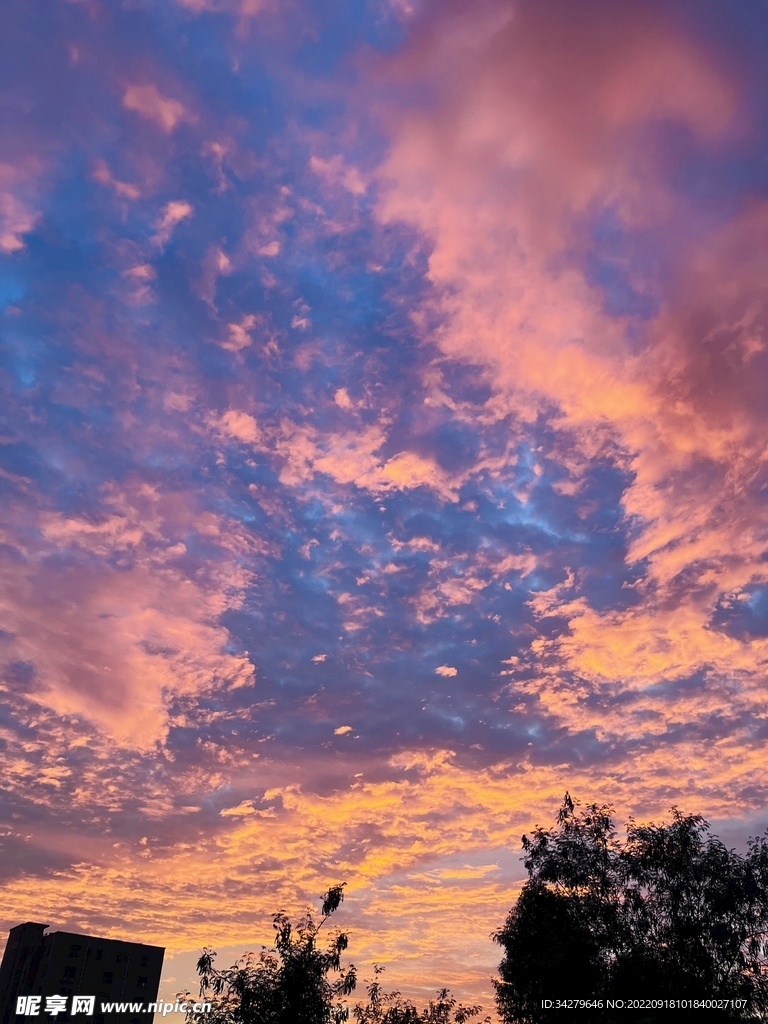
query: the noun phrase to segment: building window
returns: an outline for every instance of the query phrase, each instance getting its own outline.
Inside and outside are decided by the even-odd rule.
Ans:
[[[74,982],[76,975],[76,968],[73,966],[68,966],[64,968],[63,977],[63,982]]]
[[[143,989],[147,988],[148,977],[139,977],[137,983],[137,988]]]
[[[109,971],[104,971],[102,977],[102,984],[107,985],[112,984],[113,980],[113,972]]]
[[[79,945],[74,945],[74,944],[70,946],[69,958],[78,958],[79,954],[82,947]]]
[[[144,955],[141,959],[140,966],[145,968],[148,964],[149,957]]]
[[[95,960],[98,961],[102,960],[103,954],[103,949],[97,949],[96,952],[95,956]]]

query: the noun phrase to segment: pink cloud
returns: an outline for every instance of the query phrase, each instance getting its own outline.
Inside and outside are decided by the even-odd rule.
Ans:
[[[186,412],[194,402],[192,396],[175,392],[171,392],[164,396],[163,403],[163,407],[166,412]]]
[[[456,501],[460,485],[433,460],[411,451],[402,451],[385,460],[380,453],[387,440],[386,423],[340,432],[330,432],[325,434],[284,421],[279,434],[269,446],[283,461],[280,480],[291,487],[310,480],[318,473],[326,474],[339,484],[352,484],[361,489],[380,495],[393,491],[427,487],[436,492],[443,501]],[[343,409],[349,408],[343,398],[335,402]]]
[[[339,184],[354,195],[361,195],[365,193],[366,186],[358,169],[353,166],[347,166],[339,154],[327,160],[314,156],[310,160],[310,169],[329,184]]]
[[[259,323],[259,319],[256,315],[250,314],[243,317],[239,322],[227,324],[228,338],[219,342],[220,347],[228,351],[238,352],[245,348],[249,347],[253,342],[252,330]]]
[[[138,264],[123,271],[122,276],[129,286],[126,295],[126,301],[132,306],[142,306],[155,301],[155,295],[151,283],[156,280],[157,276],[156,272],[150,264]]]
[[[149,264],[140,264],[123,271],[123,276],[132,279],[140,281],[151,281],[156,279],[157,275],[153,267]]]
[[[482,415],[526,422],[554,408],[553,427],[573,438],[584,464],[607,451],[632,474],[622,502],[639,527],[627,559],[647,562],[638,608],[622,614],[600,613],[558,591],[548,613],[570,615],[570,634],[538,649],[541,656],[590,680],[600,675],[635,681],[674,678],[716,665],[718,673],[761,677],[764,656],[758,643],[746,648],[709,628],[719,598],[768,579],[764,566],[768,519],[756,494],[768,438],[762,374],[754,371],[767,343],[763,303],[768,212],[758,203],[701,242],[697,214],[667,186],[668,159],[648,134],[659,121],[675,121],[707,148],[730,143],[745,131],[736,85],[708,55],[645,5],[523,3],[514,8],[500,1],[470,12],[461,4],[442,5],[439,18],[426,14],[406,51],[380,70],[401,87],[429,84],[430,106],[388,106],[391,151],[379,171],[381,220],[416,225],[430,240],[428,309],[438,309],[443,326],[427,335],[451,359],[482,367],[493,392]],[[676,267],[664,283],[664,303],[647,324],[646,346],[640,355],[627,342],[627,318],[606,313],[601,291],[588,280],[584,221],[608,207],[624,229],[663,230]],[[469,600],[484,576],[471,573],[435,584],[416,600],[425,623],[449,605]],[[569,475],[559,485],[578,495],[579,465],[565,461]],[[677,611],[666,608],[674,590]]]
[[[449,477],[433,459],[425,458],[413,452],[404,451],[398,453],[385,462],[379,471],[379,477],[383,485],[388,488],[403,490],[426,486],[438,493],[444,500],[453,501],[457,500],[458,494],[456,486],[452,484]]]
[[[165,133],[171,133],[181,122],[193,122],[197,119],[195,114],[187,108],[178,100],[163,95],[154,84],[147,84],[143,85],[135,84],[127,87],[123,96],[123,106],[127,109],[146,119],[155,122]]]
[[[260,440],[261,434],[256,421],[253,416],[242,411],[230,409],[217,420],[211,421],[218,431],[230,438],[244,443],[255,444]]]
[[[183,200],[178,200],[167,203],[155,224],[156,233],[152,236],[151,241],[156,245],[162,247],[167,243],[171,236],[175,227],[182,221],[192,216],[194,212],[192,205],[188,202]]]
[[[387,414],[371,425],[357,379],[332,375],[320,309],[313,338],[308,308],[285,308],[308,340],[284,356],[294,378],[321,365],[328,390],[312,403],[333,423],[330,429],[262,416],[260,389],[242,370],[257,354],[262,322],[216,298],[221,278],[250,254],[262,268],[292,242],[280,229],[300,201],[283,189],[251,208],[243,248],[227,254],[215,223],[191,283],[208,306],[219,360],[243,373],[196,377],[181,346],[144,355],[131,337],[115,340],[113,318],[98,312],[74,334],[88,374],[114,381],[114,413],[138,452],[160,440],[176,456],[203,442],[274,462],[289,496],[272,483],[247,486],[266,514],[295,529],[286,510],[296,496],[318,495],[342,510],[352,487],[376,498],[423,487],[452,503],[469,478],[503,479],[530,513],[541,462],[560,463],[559,494],[578,498],[589,468],[606,459],[625,474],[623,506],[631,525],[628,558],[639,574],[632,607],[605,610],[576,595],[580,572],[530,599],[533,621],[563,619],[569,628],[519,639],[499,673],[498,722],[533,705],[573,735],[585,729],[616,747],[616,770],[545,762],[513,747],[489,768],[464,768],[451,750],[407,750],[377,763],[376,783],[362,778],[317,792],[317,752],[274,754],[267,736],[254,753],[234,727],[222,740],[204,736],[185,765],[183,747],[164,747],[174,703],[253,681],[252,666],[222,622],[258,592],[258,580],[284,570],[259,566],[259,527],[204,509],[201,495],[138,482],[103,489],[98,513],[40,511],[29,478],[13,479],[32,500],[9,522],[1,598],[10,657],[35,666],[30,718],[51,730],[36,746],[3,730],[2,768],[19,793],[45,807],[73,778],[58,757],[71,746],[91,746],[96,764],[79,774],[72,804],[101,814],[126,802],[125,758],[144,755],[129,792],[149,817],[198,813],[197,794],[244,786],[208,827],[157,854],[153,831],[131,849],[69,835],[56,838],[77,864],[45,881],[18,874],[3,890],[7,915],[59,915],[68,904],[84,919],[179,946],[243,942],[248,921],[267,922],[255,939],[269,942],[269,913],[324,888],[328,869],[350,881],[355,956],[392,959],[391,981],[421,985],[426,974],[480,991],[493,967],[465,954],[488,947],[487,928],[512,902],[509,878],[497,879],[489,848],[518,845],[520,832],[550,817],[566,785],[591,795],[659,813],[678,796],[691,809],[730,817],[764,786],[765,751],[738,737],[653,744],[653,736],[679,724],[706,727],[725,707],[755,723],[764,717],[765,639],[744,642],[712,626],[718,601],[740,602],[766,577],[764,312],[766,208],[759,202],[703,236],[693,213],[669,188],[653,132],[665,121],[709,153],[738,139],[740,101],[735,86],[705,53],[641,4],[461,3],[446,1],[412,18],[412,46],[390,61],[385,121],[392,147],[376,178],[382,222],[429,240],[431,292],[422,308],[412,308],[411,330],[430,345],[424,406],[470,426],[503,423],[509,447],[492,458],[481,452],[467,470],[446,470],[415,437],[397,438]],[[626,342],[626,318],[611,316],[586,270],[584,222],[610,208],[622,229],[660,229],[674,259],[640,353]],[[440,535],[386,538],[400,555],[418,554],[425,573],[405,611],[419,624],[470,616],[486,596],[532,573],[548,556],[525,550],[502,557],[492,548],[452,552]],[[380,592],[408,576],[388,554],[354,581],[329,583],[342,631],[349,635],[386,618]],[[157,126],[156,144],[192,117],[187,107],[150,87],[125,106]],[[310,164],[322,191],[353,206],[369,180],[344,158]],[[40,205],[14,176],[0,242],[18,251]],[[119,287],[149,302],[157,274],[140,246],[121,250]],[[547,421],[548,449],[534,456],[532,483],[514,483],[515,444],[538,416]],[[439,368],[477,367],[492,397],[474,408],[453,399]],[[161,247],[193,209],[178,199],[157,216],[154,240]],[[304,650],[303,671],[318,679],[338,662],[320,640]],[[427,685],[446,690],[468,675],[458,662],[425,669]],[[188,10],[257,14],[261,3],[182,0]],[[326,735],[355,739],[345,710],[336,706],[323,720]],[[104,163],[94,179],[122,199],[135,199]],[[77,366],[56,384],[73,408],[80,400]],[[222,193],[229,147],[206,148]],[[307,575],[325,549],[310,537],[298,551]],[[242,886],[240,913],[232,915],[217,878]],[[165,412],[151,427],[136,421],[138,405]],[[693,671],[705,681],[693,690],[669,691]],[[461,513],[478,514],[476,502],[462,502]],[[198,725],[208,711],[194,700]]]
[[[29,192],[30,167],[14,167],[8,164],[0,164],[0,251],[7,253],[16,252],[24,248],[23,236],[33,230],[40,215],[31,205],[29,196],[24,194]]]
[[[346,388],[339,388],[334,394],[334,403],[344,410],[350,410],[355,408]]]
[[[193,527],[205,533],[209,542],[231,547],[235,535],[225,536],[226,527],[211,516],[195,517],[189,497],[165,494],[141,484],[134,492],[106,489],[106,505],[112,512],[99,522],[51,513],[42,514],[38,525],[42,539],[38,550],[19,551],[9,531],[5,540],[19,556],[3,563],[1,600],[4,618],[13,637],[11,657],[34,665],[39,685],[35,700],[61,714],[79,716],[121,745],[146,751],[164,740],[168,727],[168,700],[171,695],[196,694],[217,686],[243,686],[254,678],[246,657],[227,653],[228,633],[217,622],[226,607],[236,607],[247,578],[230,557],[201,574],[190,575],[185,566],[188,553],[178,536]]]
[[[110,170],[107,164],[104,160],[98,160],[94,166],[93,177],[94,181],[106,187],[112,188],[118,197],[133,200],[140,198],[141,192],[138,187],[115,179]]]
[[[202,270],[197,280],[193,282],[193,290],[196,295],[210,306],[216,312],[215,303],[217,284],[220,277],[230,274],[234,268],[230,258],[219,245],[210,245],[202,262]]]
[[[207,11],[218,12],[229,12],[236,13],[244,17],[253,17],[263,12],[272,6],[271,0],[175,0],[179,5],[197,14]]]

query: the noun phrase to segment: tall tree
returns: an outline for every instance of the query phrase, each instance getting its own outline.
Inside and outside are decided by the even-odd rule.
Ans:
[[[768,1020],[768,843],[765,838],[750,839],[745,857],[725,848],[700,815],[684,815],[673,808],[670,823],[639,825],[629,820],[624,841],[618,840],[610,807],[593,805],[579,810],[567,793],[553,829],[537,828],[531,837],[523,836],[524,863],[529,877],[512,912],[494,938],[505,950],[496,987],[498,1012],[507,1024],[533,1024],[574,1020],[574,1005],[558,1005],[558,1001],[577,999],[589,1002],[589,1021],[650,1022],[669,1019],[669,1000],[706,1000],[707,1020]],[[620,999],[667,1003],[612,1009],[606,1002]],[[703,1020],[702,1009],[676,1008],[677,1017]]]

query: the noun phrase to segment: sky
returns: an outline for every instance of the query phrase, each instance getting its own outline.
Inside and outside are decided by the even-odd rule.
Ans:
[[[168,946],[164,992],[192,987],[194,954],[210,943],[224,961],[271,938],[272,912],[301,913],[332,883],[348,883],[339,919],[362,979],[384,963],[386,983],[420,999],[443,984],[492,1011],[491,979],[501,951],[491,943],[521,885],[520,835],[552,820],[564,794],[616,807],[616,819],[662,820],[672,806],[704,815],[738,844],[768,825],[766,662],[768,658],[768,310],[768,10],[754,0],[106,0],[5,0],[0,45],[0,589],[1,929],[26,920]]]

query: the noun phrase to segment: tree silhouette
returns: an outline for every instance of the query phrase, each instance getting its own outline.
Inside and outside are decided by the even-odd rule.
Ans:
[[[554,829],[537,828],[531,837],[523,837],[524,861],[529,877],[505,924],[493,937],[505,950],[496,987],[497,1007],[506,1024],[532,1024],[574,1020],[574,1006],[557,1006],[557,999],[603,1000],[603,1006],[589,1006],[589,1021],[651,1022],[669,1019],[670,1006],[611,1009],[607,1000],[720,1000],[719,1008],[675,1008],[675,1019],[716,1020],[768,1020],[768,843],[765,838],[750,839],[746,857],[726,849],[700,815],[684,815],[673,808],[670,823],[639,825],[629,820],[624,841],[617,839],[610,807],[593,805],[580,810],[567,793]],[[546,998],[555,1005],[542,1006]]]
[[[357,1004],[353,1010],[353,1017],[360,1024],[463,1024],[480,1013],[482,1008],[478,1005],[466,1006],[459,1004],[446,988],[439,990],[436,1000],[430,1000],[427,1006],[420,1012],[412,1002],[402,998],[399,991],[385,992],[378,978],[385,968],[374,963],[374,978],[366,987],[368,998],[367,1004]],[[482,1024],[487,1024],[491,1020],[487,1016]]]
[[[201,978],[200,996],[211,1001],[212,1011],[204,1013],[187,1012],[187,1022],[214,1024],[339,1024],[348,1019],[348,1011],[338,1000],[354,991],[356,980],[354,964],[342,969],[341,956],[348,946],[348,935],[340,931],[331,936],[325,949],[318,947],[319,932],[342,902],[344,884],[331,887],[323,897],[320,922],[316,922],[311,913],[304,915],[295,930],[283,911],[274,914],[275,952],[264,949],[258,954],[247,953],[228,969],[218,971],[213,964],[217,953],[210,948],[205,948],[196,968]]]
[[[260,953],[247,952],[231,967],[219,971],[215,966],[216,951],[209,947],[205,948],[196,966],[200,977],[200,997],[212,1003],[210,1012],[186,1012],[187,1024],[339,1024],[349,1019],[349,1011],[342,1001],[357,987],[354,964],[342,968],[341,957],[348,945],[348,935],[341,931],[330,936],[325,949],[319,948],[318,937],[321,929],[343,901],[344,884],[333,886],[323,897],[320,921],[316,922],[311,913],[307,913],[294,930],[284,912],[274,914],[275,950],[262,949]],[[481,1006],[462,1006],[445,988],[420,1011],[397,992],[385,993],[379,981],[383,968],[374,964],[374,979],[367,987],[368,1003],[356,1005],[352,1012],[357,1024],[464,1024],[481,1012]],[[177,997],[187,1002],[194,1001],[188,992]]]

